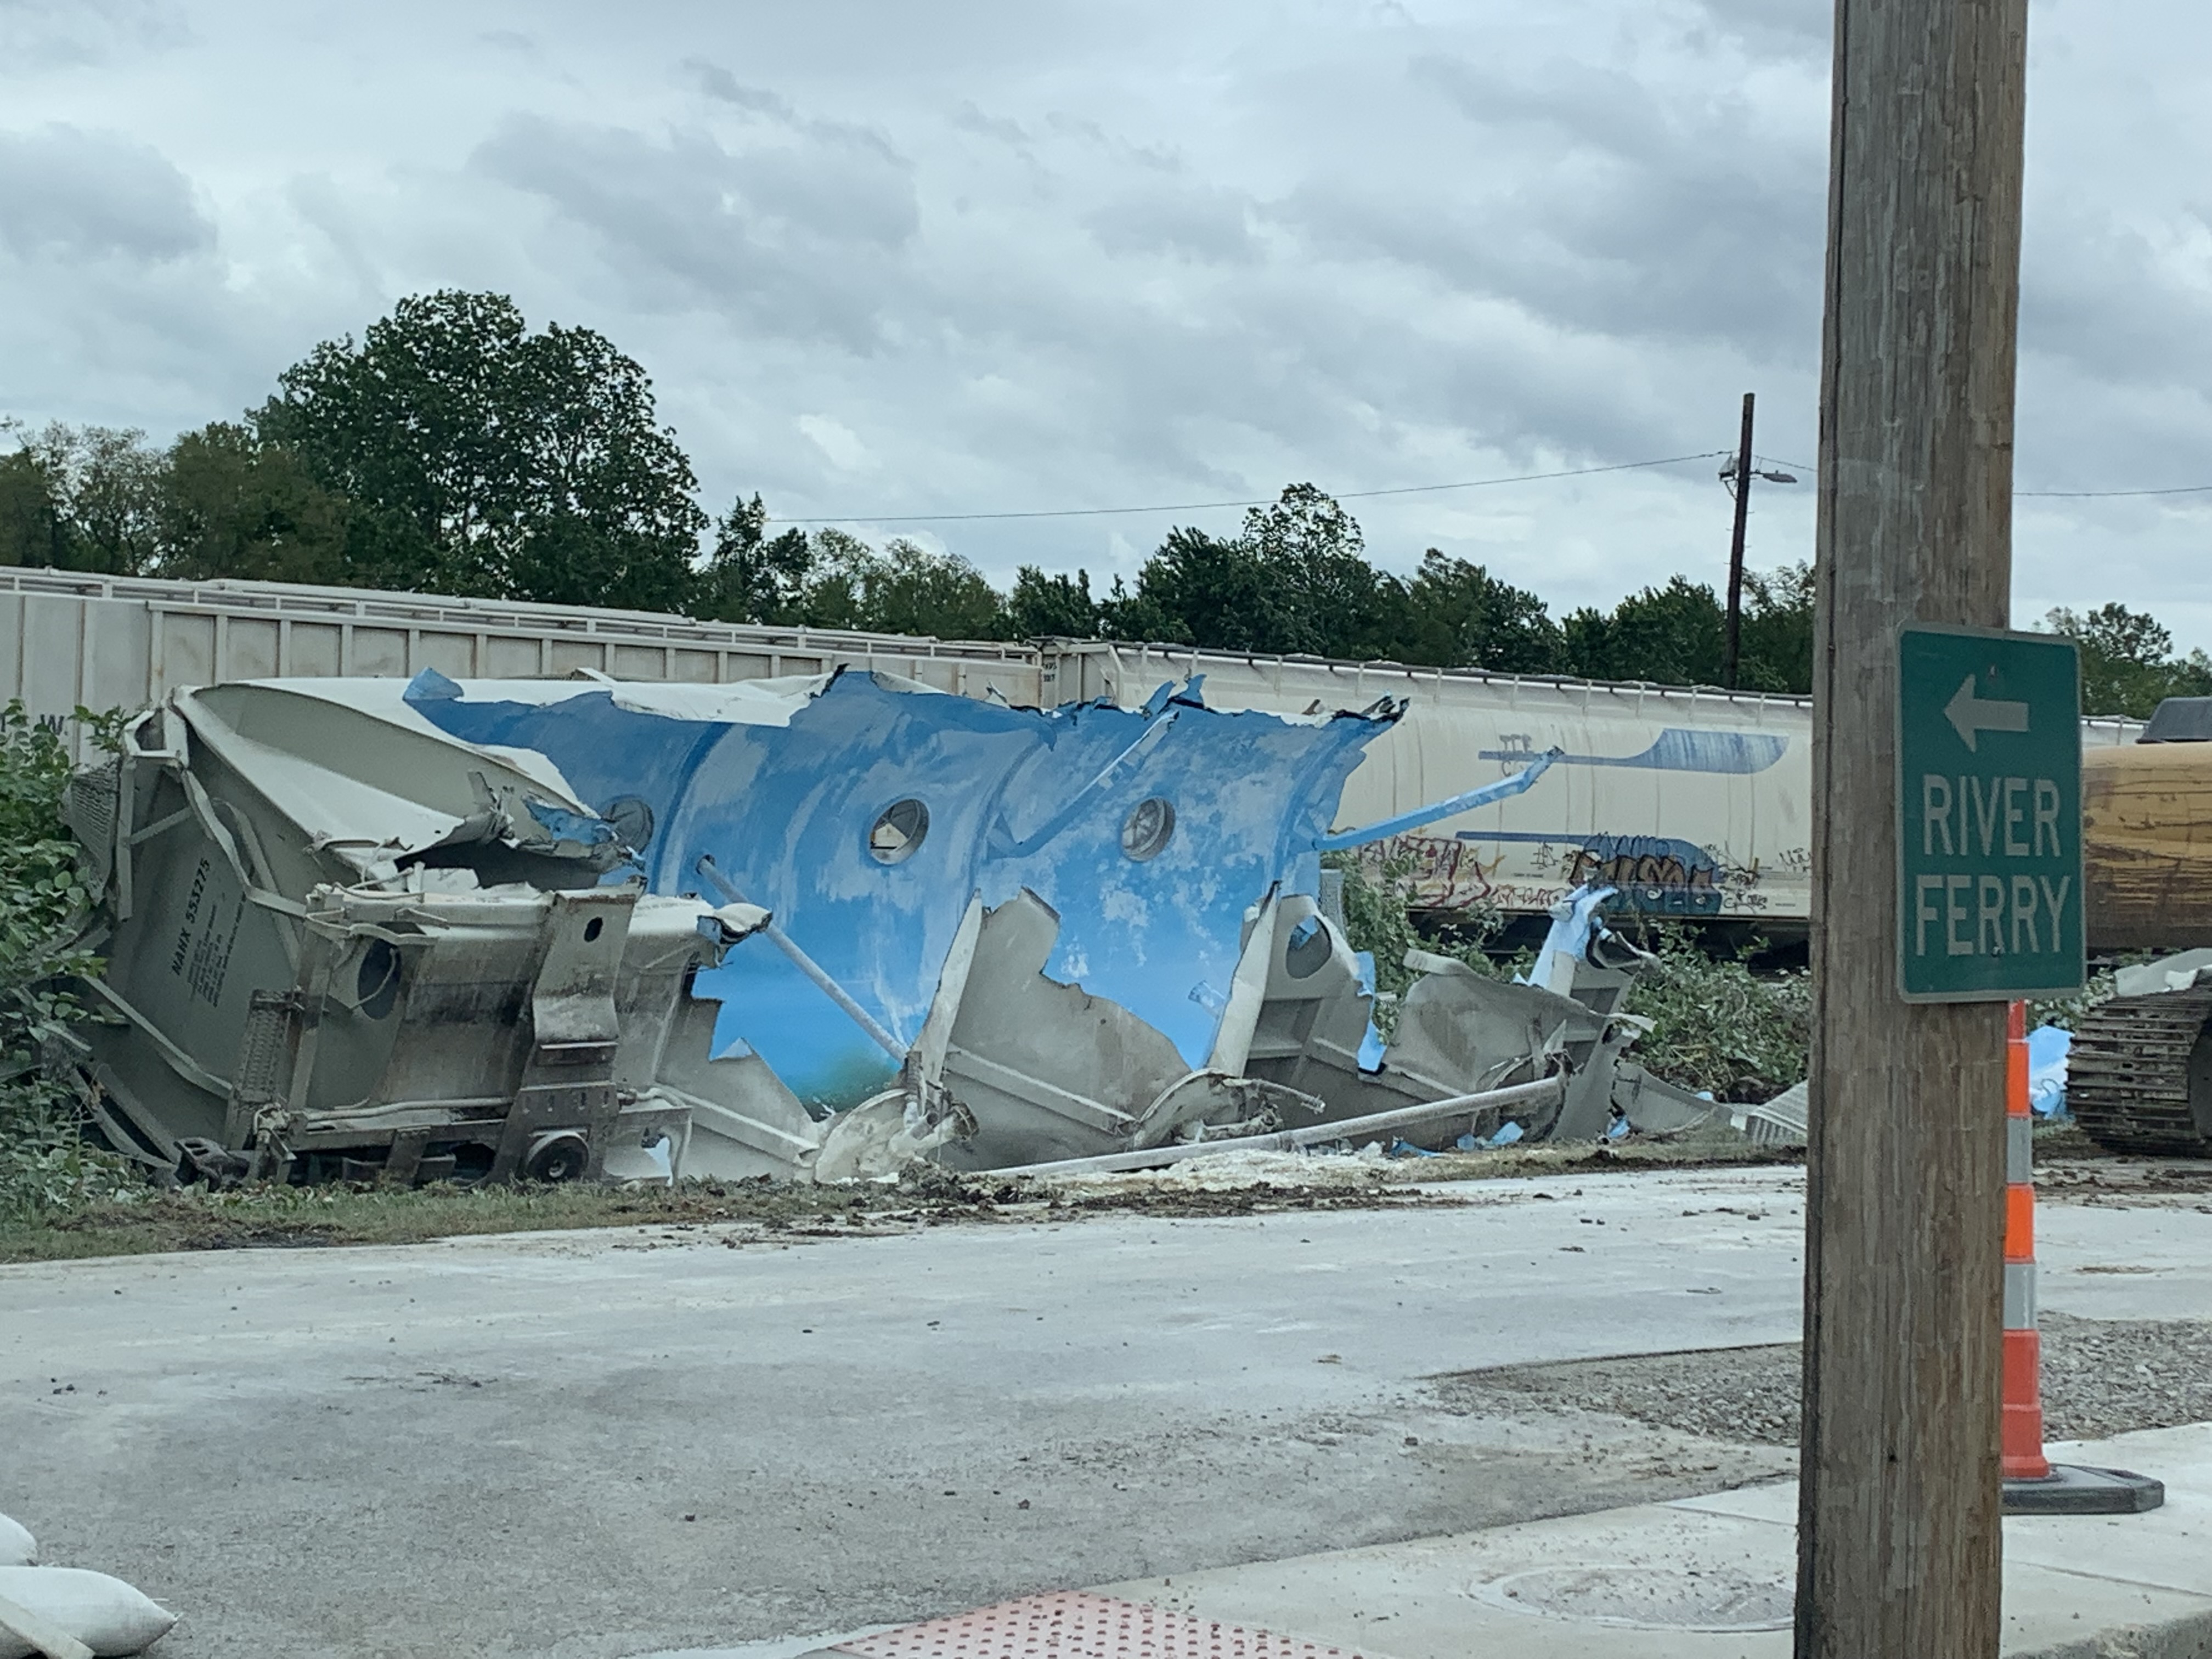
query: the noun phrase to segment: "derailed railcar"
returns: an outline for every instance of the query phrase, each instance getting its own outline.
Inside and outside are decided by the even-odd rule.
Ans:
[[[117,754],[75,780],[69,813],[104,897],[86,944],[107,960],[87,994],[106,1018],[83,1028],[85,1099],[111,1143],[185,1173],[553,1178],[647,1171],[679,1151],[693,1114],[659,1078],[674,1047],[706,1053],[714,1009],[691,998],[691,978],[765,919],[751,908],[653,896],[620,876],[632,856],[616,832],[532,756],[496,756],[285,685],[237,684],[179,692],[124,730]],[[716,1088],[801,1136],[810,1121],[757,1077],[728,1076]]]
[[[1494,1133],[1510,1108],[1535,1135],[1703,1121],[1716,1111],[1623,1067],[1625,974],[1572,951],[1551,953],[1543,986],[1512,986],[1434,960],[1387,1046],[1372,1029],[1373,979],[1320,900],[1320,854],[1476,804],[1464,796],[1348,832],[1330,830],[1345,777],[1401,709],[1285,715],[1207,709],[1195,685],[1164,685],[1141,706],[1015,709],[864,672],[714,688],[585,681],[458,683],[428,671],[412,679],[268,681],[177,691],[125,731],[118,756],[78,779],[71,815],[104,896],[88,944],[110,959],[80,1073],[109,1139],[189,1176],[495,1180],[648,1175],[882,1176],[917,1156],[979,1170],[1291,1133]],[[1480,791],[1493,799],[1539,787],[1559,758],[1544,754]],[[1579,895],[1582,938],[1606,889]]]

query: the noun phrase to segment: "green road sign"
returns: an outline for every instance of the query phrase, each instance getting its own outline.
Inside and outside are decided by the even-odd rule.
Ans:
[[[1996,1000],[2070,992],[2081,987],[2084,967],[2078,661],[2074,644],[2051,636],[1915,625],[1899,630],[1898,755],[1899,984],[1908,1001]]]

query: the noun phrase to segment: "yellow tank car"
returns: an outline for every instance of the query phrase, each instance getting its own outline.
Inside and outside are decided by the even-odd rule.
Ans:
[[[2114,996],[2087,1012],[2075,1030],[2068,1064],[2068,1107],[2084,1130],[2108,1148],[2136,1154],[2212,1157],[2212,698],[2175,698],[2162,702],[2138,744],[2086,751],[2082,757],[2086,926],[2092,950],[2180,949],[2182,954],[2120,970]]]
[[[2082,758],[2086,928],[2090,949],[2101,950],[2186,948],[2212,943],[2212,741],[2152,741],[2085,750]]]

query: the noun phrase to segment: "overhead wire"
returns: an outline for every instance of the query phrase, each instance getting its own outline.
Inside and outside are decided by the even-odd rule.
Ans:
[[[893,513],[798,517],[767,515],[765,521],[792,526],[833,524],[894,520],[902,523],[921,523],[1107,516],[1256,507],[1275,505],[1277,497],[1139,506],[922,514]],[[1468,481],[1332,493],[1338,501],[1476,489],[1577,477],[1682,464],[1725,456],[1732,452],[1717,450],[1678,456]]]
[[[2212,494],[2212,483],[2198,485],[2142,489],[2075,490],[2038,489],[2014,489],[2014,498],[2106,499]],[[1812,465],[1758,454],[1754,459],[1816,476],[1819,468]]]
[[[1275,497],[1129,506],[932,514],[882,513],[802,516],[764,515],[764,522],[795,526],[892,521],[902,524],[948,523],[1120,516],[1262,507],[1276,504]],[[1331,499],[1340,501],[1439,493],[1574,478],[1673,465],[1733,456],[1733,450],[1716,450],[1668,457],[1458,482],[1334,492]],[[2014,490],[2015,498],[2118,499],[2212,494],[2212,484],[2161,488],[2094,490]],[[1815,465],[1756,453],[1753,459],[1809,475],[1818,475]]]

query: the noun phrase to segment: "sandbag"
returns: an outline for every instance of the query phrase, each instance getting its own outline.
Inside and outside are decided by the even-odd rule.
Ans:
[[[40,1615],[89,1647],[101,1659],[137,1654],[165,1634],[176,1624],[176,1617],[122,1580],[89,1570],[56,1567],[0,1566],[0,1596]],[[0,1632],[0,1659],[33,1659],[36,1650],[19,1638]]]
[[[33,1534],[17,1522],[4,1515],[0,1515],[0,1567],[27,1565],[37,1559],[37,1546]]]

